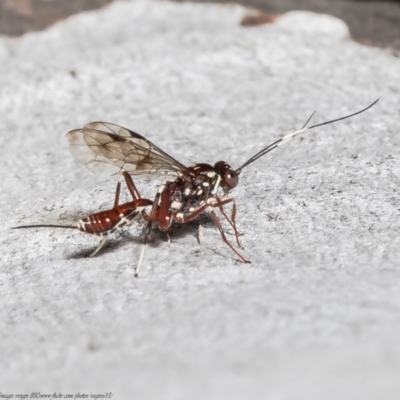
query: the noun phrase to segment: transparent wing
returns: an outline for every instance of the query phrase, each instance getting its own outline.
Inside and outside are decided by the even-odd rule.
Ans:
[[[103,122],[93,122],[86,124],[83,128],[73,130],[67,133],[70,151],[77,160],[94,172],[120,173],[122,170],[134,175],[163,173],[176,175],[177,173],[186,171],[186,167],[178,162],[142,136],[126,128],[111,123]]]

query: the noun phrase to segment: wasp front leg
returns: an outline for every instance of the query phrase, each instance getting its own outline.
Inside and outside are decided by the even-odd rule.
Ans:
[[[216,196],[216,198],[219,204],[219,209],[221,213],[226,219],[230,224],[234,230],[237,244],[239,248],[243,249],[239,241],[239,236],[243,236],[243,234],[238,231],[236,225],[236,203],[234,198],[223,200],[218,196]],[[231,218],[228,217],[224,210],[223,205],[229,204],[228,203],[230,202],[234,203],[232,205]],[[223,204],[222,206],[221,204],[222,202]]]
[[[174,218],[178,223],[183,224],[192,220],[200,216],[205,210],[209,209],[212,217],[216,224],[220,232],[222,239],[240,259],[243,263],[250,263],[250,261],[248,260],[237,251],[227,239],[221,223],[218,217],[212,208],[217,208],[221,209],[225,205],[235,200],[231,198],[223,200],[218,199],[215,203],[205,204],[190,214],[185,216],[181,215],[179,212],[174,215]],[[232,223],[233,229],[234,227],[237,243],[238,241],[238,234],[235,223]],[[229,221],[225,213],[222,213],[228,220]]]

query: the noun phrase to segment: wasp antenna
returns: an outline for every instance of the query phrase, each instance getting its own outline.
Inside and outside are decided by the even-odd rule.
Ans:
[[[313,112],[305,123],[302,127],[301,129],[304,129],[308,124],[316,113],[316,111],[313,111]]]
[[[61,228],[74,229],[78,229],[77,226],[69,225],[52,225],[40,224],[38,225],[29,225],[23,226],[11,227],[11,229],[17,229],[34,228]]]
[[[317,127],[333,123],[346,119],[347,119],[362,113],[366,111],[375,105],[379,100],[379,98],[376,100],[371,104],[365,108],[361,110],[346,116],[335,119],[311,126],[307,129],[312,129]]]
[[[323,122],[312,126],[306,127],[306,126],[313,116],[315,112],[309,118],[303,128],[299,130],[282,137],[260,151],[254,155],[249,159],[240,167],[236,171],[237,174],[240,174],[241,170],[258,159],[276,148],[289,141],[299,134],[304,132],[321,126],[330,124],[346,119],[353,117],[366,111],[375,105],[380,99],[376,99],[372,104],[361,110],[346,116]]]

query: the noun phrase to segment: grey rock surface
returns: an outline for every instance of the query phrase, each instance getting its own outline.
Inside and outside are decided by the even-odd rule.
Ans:
[[[399,166],[400,60],[386,51],[358,45],[349,39],[346,24],[332,17],[302,12],[287,13],[270,25],[247,28],[238,25],[246,10],[239,6],[156,2],[126,2],[68,19],[43,32],[28,34],[18,39],[0,38],[0,188],[1,393],[100,393],[113,392],[116,399],[393,399],[398,398],[400,361]],[[83,257],[96,247],[99,239],[73,230],[9,230],[13,225],[70,223],[89,213],[111,207],[117,176],[96,176],[75,161],[68,150],[64,133],[93,120],[112,121],[141,133],[183,163],[227,161],[236,167],[264,146],[302,125],[315,109],[315,123],[355,112],[380,97],[380,102],[365,114],[312,131],[267,155],[243,171],[235,195],[244,254],[253,261],[251,265],[242,264],[221,240],[218,230],[206,215],[199,219],[204,231],[202,245],[197,243],[198,221],[175,229],[169,245],[165,235],[155,232],[146,252],[140,280],[131,275],[140,251],[142,225],[135,224],[96,258]],[[144,197],[153,197],[162,180],[135,179]],[[227,227],[228,237],[234,241],[232,230]]]

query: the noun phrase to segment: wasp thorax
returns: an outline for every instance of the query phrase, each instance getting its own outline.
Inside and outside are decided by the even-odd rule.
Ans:
[[[223,161],[220,161],[215,164],[214,168],[217,170],[221,177],[221,184],[220,184],[224,192],[227,193],[237,186],[239,179],[238,175],[239,175],[227,162]]]

